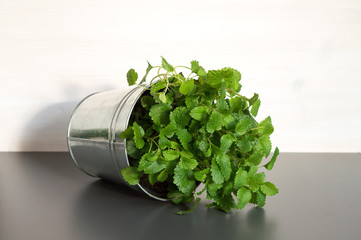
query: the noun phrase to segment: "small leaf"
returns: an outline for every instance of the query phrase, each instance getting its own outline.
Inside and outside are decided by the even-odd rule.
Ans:
[[[126,181],[131,185],[137,185],[139,183],[140,179],[141,178],[143,174],[137,171],[136,168],[132,167],[133,166],[129,166],[121,170],[121,174],[125,181]]]
[[[167,126],[162,129],[161,128],[160,134],[165,136],[169,138],[170,138],[174,135],[177,130],[177,127],[175,123],[174,122],[170,122]]]
[[[249,188],[252,192],[256,192],[265,181],[265,175],[262,171],[261,173],[258,173],[253,176],[248,178],[249,184]],[[249,175],[250,177],[250,174]]]
[[[183,129],[189,123],[190,119],[189,112],[188,114],[188,109],[185,107],[181,106],[176,108],[170,113],[169,117],[171,122],[174,122],[179,129]]]
[[[251,106],[258,100],[259,96],[257,93],[254,93],[253,97],[249,100],[249,105]]]
[[[144,172],[147,174],[153,174],[158,172],[162,170],[166,167],[166,164],[163,163],[157,160],[156,161],[148,162],[144,169]]]
[[[181,167],[179,163],[174,170],[174,184],[178,186],[178,188],[182,193],[187,194],[192,194],[196,187],[195,180],[188,176],[192,176],[193,174],[191,170],[187,170]]]
[[[163,155],[166,161],[172,161],[178,158],[179,158],[179,153],[177,151],[173,150],[164,150],[163,153]]]
[[[244,208],[247,203],[251,200],[252,196],[251,192],[246,188],[242,187],[237,192],[237,197],[238,201],[237,208],[240,209]]]
[[[185,169],[193,170],[196,166],[197,168],[198,163],[196,159],[192,158],[184,157],[182,156],[180,159],[180,163],[179,161],[180,167],[181,167]]]
[[[250,123],[251,121],[249,117],[246,117],[242,118],[238,124],[237,124],[235,129],[236,133],[240,136],[244,135],[250,128]]]
[[[257,192],[257,201],[258,207],[263,207],[265,204],[266,199],[266,195],[260,192]]]
[[[261,145],[266,157],[268,157],[271,151],[272,145],[271,140],[270,142],[270,137],[266,135],[267,136],[264,136],[259,139],[260,145]]]
[[[261,186],[261,191],[265,194],[271,196],[272,196],[278,193],[278,190],[274,184],[270,182],[266,182],[262,185]]]
[[[174,71],[174,67],[167,62],[163,57],[161,57],[162,59],[162,67],[168,72],[172,72]]]
[[[216,158],[216,162],[217,162],[220,168],[220,170],[223,176],[224,181],[228,181],[230,177],[232,169],[231,166],[231,164],[229,156],[226,154],[221,154],[223,155],[218,155]]]
[[[206,128],[209,133],[213,133],[214,131],[219,130],[222,128],[223,124],[223,115],[221,113],[214,111],[212,111],[212,113],[207,123]]]
[[[189,148],[188,144],[192,139],[192,135],[185,129],[180,129],[182,130],[177,130],[177,132],[176,133],[178,138],[180,142],[183,147],[183,148],[187,149]]]
[[[145,76],[144,76],[139,84],[141,84],[145,82],[146,80],[146,78],[152,68],[153,68],[149,62],[147,60],[148,66],[146,70]]]
[[[233,133],[228,133],[222,136],[220,141],[221,143],[220,150],[223,152],[229,149],[233,143],[236,139],[236,138]]]
[[[143,148],[145,143],[143,139],[144,134],[145,134],[144,130],[141,126],[136,123],[138,122],[134,122],[133,124],[134,138],[135,144],[138,149],[139,149]]]
[[[207,107],[203,106],[199,106],[194,108],[193,108],[190,113],[190,116],[195,119],[199,121],[200,121],[206,117],[207,115],[207,111],[208,111]]]
[[[265,163],[265,167],[267,170],[271,170],[273,167],[278,155],[279,155],[279,150],[277,146],[275,150],[275,151],[270,161],[266,164]]]
[[[171,106],[167,104],[163,103],[161,103],[159,104],[153,105],[150,110],[149,114],[151,117],[154,123],[155,124],[159,126],[163,126],[167,124],[168,124],[169,120],[168,114],[171,109]]]
[[[256,166],[260,164],[262,160],[263,156],[263,152],[259,151],[254,152],[248,159],[248,162],[251,164]]]
[[[192,79],[188,80],[183,82],[182,83],[179,89],[179,92],[183,94],[184,95],[188,95],[193,90],[195,86],[194,84],[194,80]]]
[[[185,100],[186,107],[189,109],[192,109],[198,106],[198,104],[199,96],[189,95],[188,95]]]
[[[257,116],[259,107],[260,107],[261,101],[258,99],[252,106],[252,107],[251,111],[250,111],[252,115],[256,117]]]
[[[157,177],[157,181],[162,182],[164,182],[168,177],[168,173],[166,169],[165,169],[161,171]]]
[[[273,133],[274,129],[273,125],[272,124],[271,118],[268,116],[267,118],[260,122],[258,126],[260,127],[260,128],[259,132],[263,135],[271,135]]]
[[[143,96],[141,99],[141,104],[145,109],[149,110],[155,103],[155,102],[153,98],[154,97],[148,96]]]
[[[165,94],[166,93],[163,92],[159,93],[159,100],[164,103],[167,103],[167,99]]]
[[[127,79],[129,86],[134,85],[136,82],[138,78],[138,76],[137,71],[136,73],[134,69],[130,69],[127,73]]]
[[[219,167],[214,159],[212,161],[211,170],[211,174],[213,182],[217,184],[222,184],[224,181],[223,175]]]
[[[128,139],[132,137],[133,137],[134,133],[133,129],[130,125],[127,129],[120,134],[120,137],[124,139]]]
[[[194,172],[194,176],[197,181],[203,182],[206,178],[208,173],[209,173],[210,169],[208,168],[205,169],[200,171],[196,171]]]
[[[198,61],[194,60],[195,61],[191,61],[191,70],[193,73],[197,73],[200,68],[199,63]]]
[[[236,188],[236,189],[241,187],[249,185],[248,184],[248,176],[247,171],[246,171],[242,169],[238,169],[238,171],[236,173],[234,181],[234,188]]]

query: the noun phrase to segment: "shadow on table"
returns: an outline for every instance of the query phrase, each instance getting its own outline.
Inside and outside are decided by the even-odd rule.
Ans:
[[[151,239],[155,238],[184,239],[240,239],[244,240],[251,239],[255,240],[262,239],[266,239],[270,240],[275,239],[276,222],[271,219],[267,218],[265,210],[248,206],[244,209],[240,211],[233,211],[228,214],[222,212],[214,209],[207,209],[203,203],[199,204],[194,212],[188,215],[180,216],[174,214],[180,209],[184,208],[173,204],[170,202],[163,202],[151,199],[130,189],[111,183],[100,180],[89,185],[80,194],[73,207],[73,219],[69,223],[75,238],[99,239]]]

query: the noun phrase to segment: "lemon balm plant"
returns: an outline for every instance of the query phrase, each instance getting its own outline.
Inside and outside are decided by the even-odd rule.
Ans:
[[[167,198],[177,204],[185,202],[195,202],[191,209],[178,212],[182,214],[191,212],[200,200],[199,195],[206,191],[207,198],[214,201],[206,207],[213,207],[227,212],[233,209],[241,209],[248,203],[256,204],[260,207],[265,205],[266,197],[277,194],[278,190],[273,183],[266,181],[264,170],[271,170],[280,151],[276,147],[272,157],[266,164],[261,165],[263,158],[270,155],[272,146],[270,136],[274,130],[270,116],[259,122],[255,121],[261,102],[257,93],[248,98],[240,94],[241,86],[240,82],[241,76],[240,72],[232,68],[226,67],[219,70],[211,70],[207,71],[199,65],[198,61],[191,61],[190,67],[184,66],[172,66],[162,57],[161,66],[153,66],[148,63],[145,76],[138,82],[138,75],[133,68],[127,72],[127,78],[129,85],[137,84],[142,87],[149,72],[154,68],[157,72],[156,76],[152,78],[149,85],[134,109],[128,127],[120,136],[126,140],[127,153],[130,160],[130,166],[121,170],[122,177],[131,185],[144,184],[156,190],[165,192]],[[203,187],[198,193],[196,189],[199,185]],[[187,74],[180,72],[183,67]]]

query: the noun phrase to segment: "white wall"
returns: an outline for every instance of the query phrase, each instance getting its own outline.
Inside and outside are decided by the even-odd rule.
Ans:
[[[196,0],[186,1],[152,0],[110,0],[106,1],[84,0],[0,0],[0,151],[66,151],[66,129],[71,111],[81,99],[92,92],[118,88],[126,84],[125,74],[129,68],[134,68],[139,72],[144,73],[147,60],[156,65],[160,63],[160,54],[177,66],[187,64],[196,58],[207,69],[231,66],[242,72],[243,92],[250,97],[253,92],[259,92],[262,102],[259,119],[271,114],[276,130],[271,140],[284,152],[296,151],[321,152],[359,152],[361,148],[361,0],[297,0],[258,1]]]

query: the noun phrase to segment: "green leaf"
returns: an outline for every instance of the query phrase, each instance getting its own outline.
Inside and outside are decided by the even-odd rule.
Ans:
[[[261,173],[258,173],[253,176],[248,178],[249,184],[249,188],[252,192],[256,192],[265,181],[265,175],[262,171]]]
[[[136,73],[134,69],[130,69],[127,73],[127,79],[129,86],[134,85],[136,82],[138,78],[138,76],[137,71]]]
[[[272,196],[278,193],[279,190],[276,187],[273,183],[269,182],[266,182],[260,187],[262,192],[267,195]]]
[[[154,99],[150,96],[143,96],[141,99],[141,104],[145,109],[149,110],[155,103]]]
[[[188,80],[183,82],[182,83],[179,89],[179,92],[183,94],[184,95],[188,95],[193,90],[195,86],[194,84],[194,80],[192,79]]]
[[[237,146],[238,146],[242,153],[247,153],[251,151],[253,147],[253,142],[255,139],[256,138],[252,135],[247,135],[243,137],[242,137],[238,143],[237,141]]]
[[[203,106],[200,106],[193,108],[190,113],[190,116],[195,119],[199,121],[200,121],[206,117],[207,115],[208,110],[207,107]]]
[[[248,176],[247,171],[246,171],[242,169],[238,169],[235,176],[234,183],[234,188],[236,188],[236,189],[241,187],[249,185],[248,184]]]
[[[243,117],[240,121],[236,126],[235,130],[238,135],[241,136],[245,134],[250,128],[250,124],[251,120],[249,117]]]
[[[177,151],[173,150],[164,150],[163,153],[163,155],[166,161],[171,161],[175,160],[179,158],[179,153]]]
[[[152,68],[153,68],[149,62],[147,60],[148,66],[146,70],[146,72],[144,76],[139,84],[141,84],[145,82],[146,80],[146,78]]]
[[[197,70],[197,74],[201,79],[206,80],[207,78],[207,73],[203,67],[200,67],[198,71]]]
[[[252,107],[251,111],[250,111],[252,115],[256,117],[257,116],[259,107],[260,107],[261,101],[258,99],[252,106]]]
[[[242,110],[244,109],[245,103],[240,97],[235,97],[229,100],[230,104],[230,108],[233,113],[237,113]]]
[[[181,129],[188,125],[190,118],[187,108],[182,106],[183,107],[178,107],[173,110],[170,114],[169,117],[170,117],[170,121],[175,123],[177,127],[177,128]]]
[[[272,124],[271,118],[269,117],[267,117],[267,118],[260,122],[258,126],[260,127],[260,128],[259,132],[263,135],[271,135],[273,133],[274,129],[273,125]]]
[[[162,67],[168,72],[172,72],[174,71],[174,67],[167,62],[163,57],[161,57],[162,59]]]
[[[218,99],[216,103],[216,109],[221,112],[226,113],[229,108],[227,101],[224,99]]]
[[[267,170],[271,170],[273,167],[278,155],[279,155],[279,150],[277,146],[275,150],[275,151],[270,161],[266,164],[265,163],[265,167]]]
[[[145,134],[144,130],[141,126],[136,123],[138,122],[134,122],[133,124],[134,138],[135,144],[138,149],[139,149],[143,148],[145,143],[143,139],[144,134]]]
[[[229,149],[233,143],[236,139],[236,138],[233,133],[228,133],[222,136],[220,141],[221,143],[220,150],[223,152]]]
[[[157,177],[157,181],[162,182],[163,182],[168,178],[168,174],[167,169],[165,169],[161,171]]]
[[[217,131],[221,129],[223,125],[223,115],[221,113],[214,111],[212,111],[212,113],[207,123],[206,128],[209,133],[212,133],[217,130]]]
[[[154,174],[149,174],[148,176],[148,180],[151,185],[154,185],[157,181],[157,179],[159,175],[158,173]]]
[[[228,181],[230,177],[232,169],[231,166],[231,164],[229,156],[225,154],[221,154],[223,155],[218,155],[216,158],[216,162],[217,162],[220,168],[220,170],[223,176],[224,181]]]
[[[166,93],[163,92],[159,93],[159,100],[164,103],[167,103],[167,99],[165,94]]]
[[[187,170],[181,167],[179,163],[174,170],[174,183],[179,189],[182,193],[187,194],[192,194],[196,187],[195,181],[193,177],[193,173],[191,170]]]
[[[272,145],[271,140],[270,142],[270,137],[266,135],[266,136],[261,137],[259,140],[260,145],[261,145],[266,157],[268,157],[271,151]]]
[[[177,127],[175,123],[173,122],[172,122],[167,125],[167,126],[162,129],[161,128],[160,134],[165,136],[169,138],[170,138],[174,135],[177,130]]]
[[[132,127],[130,125],[127,129],[120,134],[120,137],[124,139],[128,139],[134,136],[134,132]]]
[[[199,63],[198,61],[194,60],[192,61],[191,62],[191,70],[193,73],[197,73],[200,68]]]
[[[249,100],[249,105],[251,106],[258,100],[259,96],[257,93],[254,93],[253,97]]]
[[[158,104],[154,105],[153,105],[150,110],[149,116],[150,115],[154,123],[155,124],[159,126],[165,126],[169,121],[169,116],[168,116],[170,109],[171,111],[171,106],[167,104],[163,103]]]
[[[257,201],[258,207],[263,207],[265,204],[266,199],[266,195],[260,192],[257,192]]]
[[[211,174],[213,182],[217,184],[222,184],[224,182],[224,178],[222,173],[216,161],[214,160],[216,159],[212,159],[211,170]]]
[[[155,93],[159,91],[164,89],[165,88],[167,83],[165,82],[167,81],[161,81],[163,80],[159,81],[151,85],[150,93],[154,96]]]
[[[251,164],[256,166],[260,164],[263,158],[263,152],[259,151],[254,152],[248,159],[248,162]]]
[[[207,82],[211,87],[216,89],[220,88],[220,87],[224,81],[226,82],[232,79],[233,75],[233,74],[232,70],[226,69],[222,69],[224,70],[212,70],[208,71],[207,78]]]
[[[196,171],[194,172],[194,176],[197,181],[202,182],[206,179],[208,172],[209,174],[210,169],[208,168],[205,169],[200,171]]]
[[[185,100],[186,107],[189,109],[192,109],[198,106],[198,104],[199,96],[189,95],[188,95]]]
[[[246,188],[244,186],[237,191],[237,197],[238,201],[237,208],[240,209],[244,208],[247,203],[251,200],[252,196],[251,192]]]
[[[144,172],[147,174],[153,174],[158,172],[162,170],[166,167],[166,164],[163,163],[158,160],[155,161],[149,162],[148,161],[144,169]]]
[[[188,149],[189,147],[189,143],[192,139],[192,135],[185,129],[180,129],[182,130],[177,130],[177,132],[176,133],[179,140],[184,149]]]
[[[196,167],[197,167],[198,163],[196,159],[192,158],[184,157],[182,156],[179,163],[182,168],[192,170]]]
[[[137,171],[136,168],[132,167],[133,166],[129,166],[121,170],[121,174],[125,181],[126,181],[131,185],[137,185],[139,183],[140,179],[141,178],[143,174]]]

